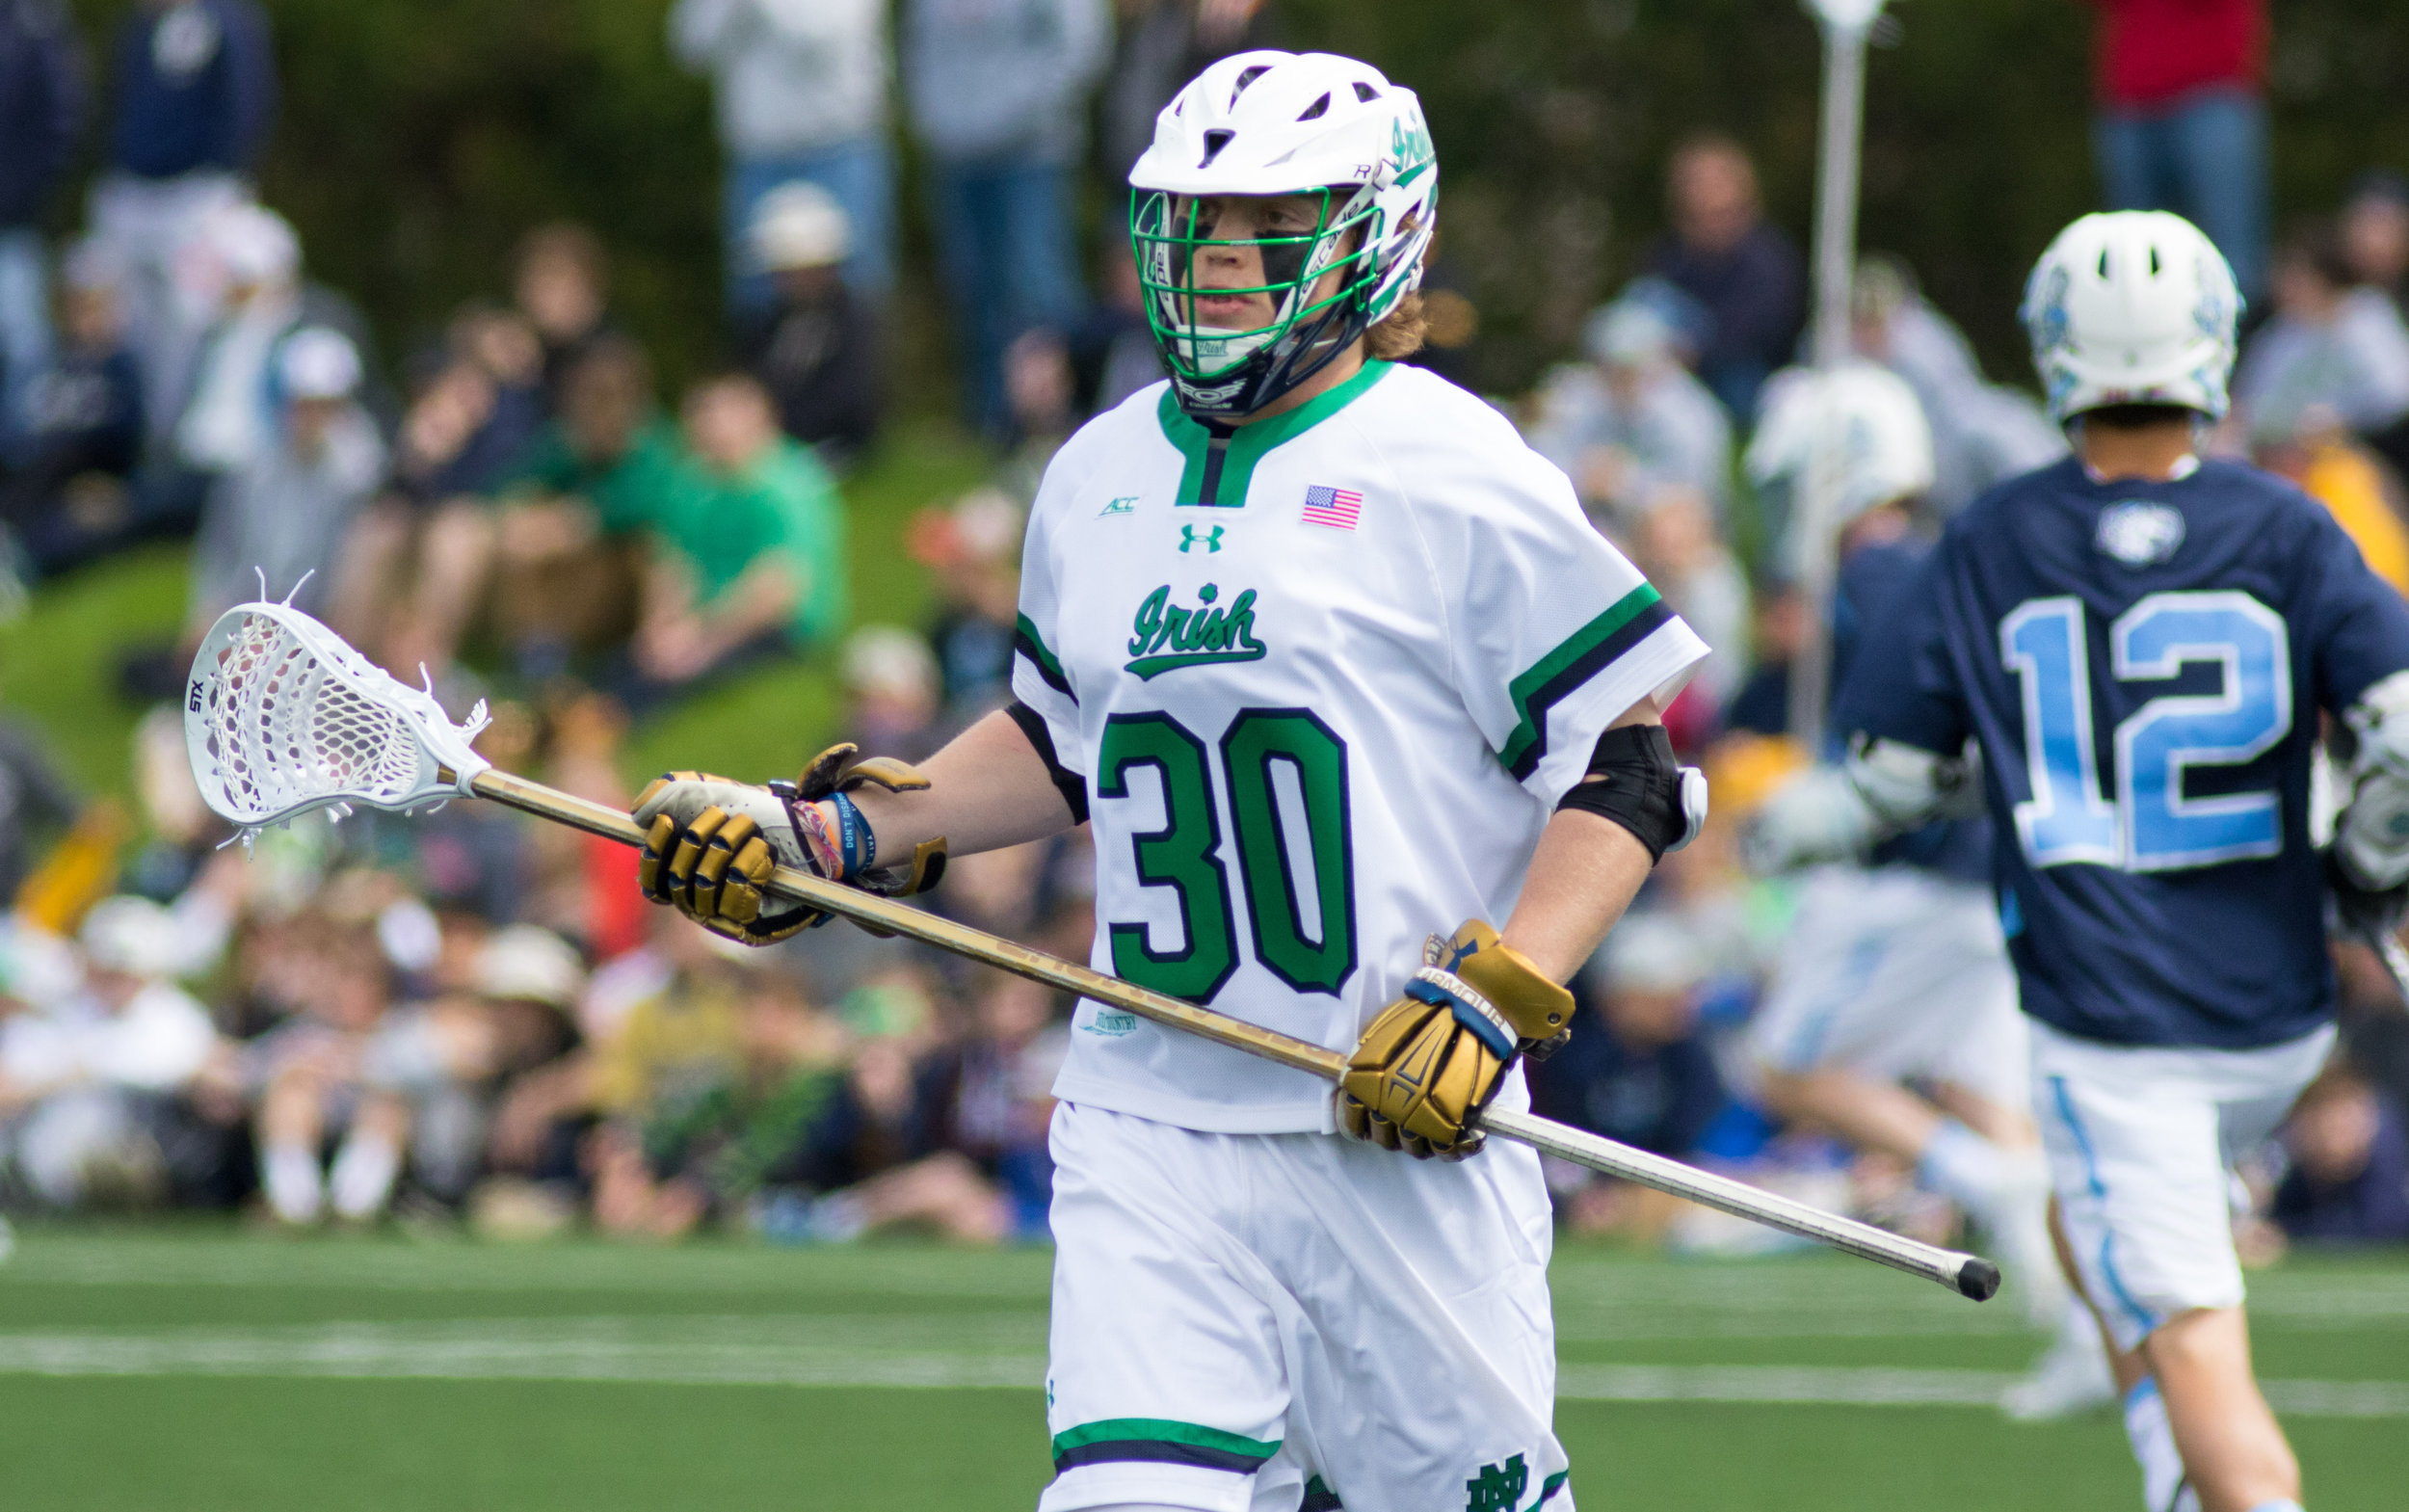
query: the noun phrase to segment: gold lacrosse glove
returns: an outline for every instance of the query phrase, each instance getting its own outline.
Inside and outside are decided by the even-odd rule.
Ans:
[[[945,854],[943,837],[921,843],[902,864],[880,868],[872,830],[847,793],[866,783],[891,792],[925,790],[929,781],[913,766],[887,758],[858,759],[858,747],[844,743],[821,753],[795,783],[776,782],[758,787],[700,772],[671,772],[652,782],[638,797],[631,815],[648,832],[638,880],[649,899],[675,907],[716,934],[753,945],[771,943],[825,922],[832,915],[767,890],[772,870],[781,863],[884,896],[905,896],[932,889],[942,875]]]
[[[1359,1040],[1337,1096],[1341,1129],[1360,1139],[1420,1158],[1463,1159],[1480,1150],[1485,1138],[1471,1123],[1494,1098],[1515,1061],[1526,1053],[1549,1054],[1565,1036],[1575,1007],[1571,994],[1502,942],[1489,923],[1473,918],[1448,939],[1433,935],[1425,944],[1423,965],[1397,998],[1373,1019]]]

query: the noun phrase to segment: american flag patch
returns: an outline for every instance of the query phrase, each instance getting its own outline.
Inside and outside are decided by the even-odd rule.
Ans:
[[[1359,523],[1363,500],[1361,492],[1314,485],[1307,490],[1302,517],[1305,523],[1350,531],[1356,529]]]

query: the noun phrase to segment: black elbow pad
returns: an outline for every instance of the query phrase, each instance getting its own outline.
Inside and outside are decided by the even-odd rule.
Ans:
[[[1690,843],[1702,827],[1708,808],[1704,773],[1679,763],[1662,725],[1634,725],[1608,729],[1598,739],[1585,779],[1566,792],[1556,808],[1591,812],[1624,827],[1648,849],[1653,862]]]

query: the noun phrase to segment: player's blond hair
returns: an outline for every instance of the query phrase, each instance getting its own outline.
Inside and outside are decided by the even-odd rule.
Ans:
[[[1419,351],[1424,344],[1427,325],[1422,295],[1417,291],[1405,295],[1388,315],[1368,329],[1365,334],[1367,356],[1374,359],[1391,361],[1403,359]]]

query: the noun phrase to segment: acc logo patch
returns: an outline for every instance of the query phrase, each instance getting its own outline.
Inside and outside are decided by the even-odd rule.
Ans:
[[[2182,513],[2171,505],[2135,499],[2110,505],[2101,514],[2095,533],[2095,546],[2103,553],[2132,568],[2166,562],[2172,558],[2185,539],[2186,525]]]

